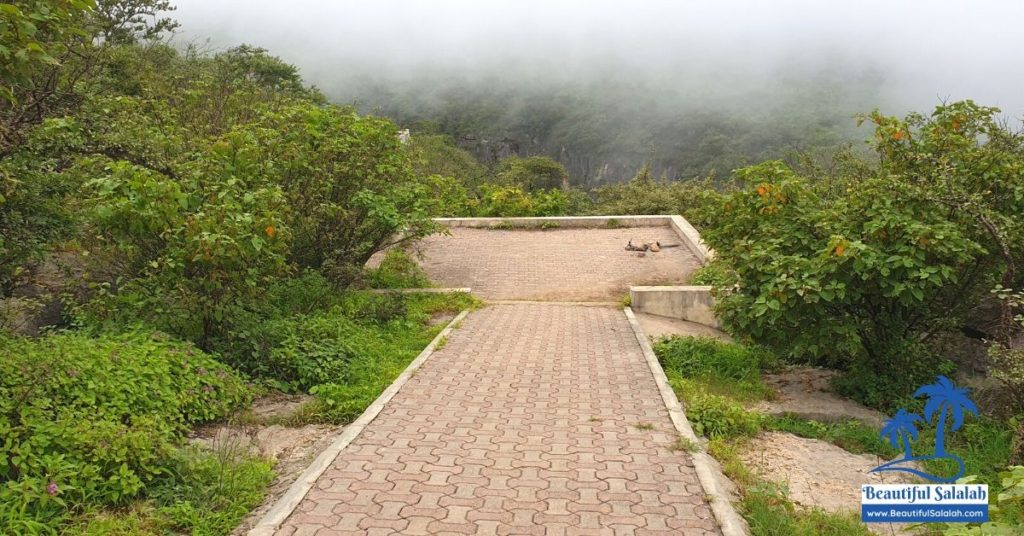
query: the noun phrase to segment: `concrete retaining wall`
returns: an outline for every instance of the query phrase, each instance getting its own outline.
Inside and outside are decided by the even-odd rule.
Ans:
[[[683,216],[657,215],[624,215],[620,216],[592,216],[481,218],[434,218],[436,222],[452,227],[487,228],[605,228],[628,227],[656,227],[667,226],[674,230],[686,246],[703,264],[713,258],[713,252],[704,245],[697,230]]]
[[[630,306],[634,311],[684,320],[719,329],[721,325],[714,313],[714,299],[711,294],[712,286],[635,286],[630,288]]]

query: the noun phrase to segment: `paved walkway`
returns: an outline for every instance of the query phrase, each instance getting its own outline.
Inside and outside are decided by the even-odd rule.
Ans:
[[[668,227],[642,227],[610,229],[493,230],[455,227],[450,235],[432,235],[416,244],[423,256],[420,263],[430,278],[440,286],[455,287],[471,287],[476,295],[486,299],[501,300],[588,301],[619,301],[627,292],[630,285],[682,284],[699,264],[698,259],[685,247],[677,234]],[[635,244],[656,242],[680,245],[640,256],[624,249],[630,239]]]
[[[342,452],[279,530],[279,535],[413,534],[671,534],[702,535],[719,533],[687,453],[669,449],[676,436],[652,376],[629,324],[620,309],[548,304],[493,305],[472,313],[353,443]]]

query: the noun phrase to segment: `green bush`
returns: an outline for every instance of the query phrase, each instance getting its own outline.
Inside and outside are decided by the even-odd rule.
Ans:
[[[249,317],[232,333],[234,338],[222,341],[218,349],[225,360],[252,375],[269,381],[276,387],[287,391],[306,390],[324,384],[367,386],[368,390],[379,392],[423,349],[440,327],[428,324],[433,314],[442,311],[453,313],[474,305],[474,299],[468,294],[377,294],[365,291],[323,297],[323,308],[307,312],[290,308],[276,310],[272,307]],[[324,284],[321,276],[305,276],[306,284],[288,285],[292,299]]]
[[[1001,492],[996,495],[996,504],[990,508],[990,521],[980,524],[973,524],[941,525],[944,536],[1012,536],[1020,534],[1021,530],[1024,525],[1024,466],[1008,466],[1005,471],[999,474]],[[970,476],[958,481],[964,483],[974,482],[977,478]]]
[[[369,275],[369,280],[373,288],[395,289],[404,288],[425,288],[433,286],[423,269],[405,252],[396,249],[388,251],[377,268],[370,270]]]
[[[232,532],[243,518],[262,501],[265,489],[273,481],[272,461],[250,457],[237,447],[230,445],[217,445],[212,452],[193,447],[179,450],[168,462],[164,474],[149,489],[147,495],[158,507],[158,514],[165,519],[171,528],[184,533],[210,535],[226,535]]]
[[[289,233],[281,217],[287,210],[279,188],[263,187],[230,177],[245,158],[228,154],[222,150],[209,165],[206,184],[187,187],[147,169],[125,163],[110,164],[105,175],[87,182],[88,191],[94,192],[90,223],[91,248],[97,256],[105,255],[125,280],[115,295],[94,302],[88,310],[93,322],[125,323],[121,317],[149,320],[152,324],[209,350],[213,338],[223,334],[227,320],[254,300],[256,295],[274,278],[288,271],[285,262]]]
[[[527,192],[518,187],[512,186],[499,186],[487,184],[480,187],[480,195],[475,208],[475,215],[485,217],[518,217],[557,216],[564,215],[566,211],[567,199],[566,194],[560,190],[538,190],[531,192]]]
[[[0,299],[9,296],[12,289],[22,281],[32,263],[40,261],[53,240],[67,234],[70,218],[60,202],[71,186],[48,174],[32,170],[27,161],[39,160],[40,156],[27,151],[0,161]]]
[[[930,351],[925,345],[912,341],[897,340],[892,342],[894,346],[880,348],[879,360],[857,360],[843,373],[833,379],[832,384],[837,393],[860,402],[865,405],[887,411],[894,411],[906,402],[907,397],[922,385],[928,384],[937,375],[951,375],[955,370],[955,365]]]
[[[717,204],[720,196],[716,191],[712,179],[696,180],[670,181],[666,179],[656,180],[651,177],[650,168],[646,166],[639,170],[634,178],[628,182],[600,187],[592,191],[595,198],[593,206],[588,208],[589,213],[596,215],[617,215],[640,214],[645,215],[678,214],[683,216],[698,229],[702,229],[709,225],[708,215]]]
[[[556,161],[548,157],[534,156],[524,158],[513,156],[500,160],[496,166],[495,179],[497,184],[519,188],[528,193],[548,190],[567,189],[569,179],[568,174],[564,167]]]
[[[900,400],[920,385],[924,370],[932,376],[945,366],[940,358],[918,346],[936,332],[956,329],[999,279],[1005,279],[1022,229],[1017,217],[1024,208],[1020,193],[1024,179],[1022,139],[997,122],[994,109],[979,107],[968,101],[939,107],[929,119],[915,114],[904,120],[871,114],[880,163],[874,170],[853,159],[837,159],[838,172],[800,176],[782,162],[769,162],[736,172],[744,187],[725,196],[703,236],[722,261],[735,270],[740,284],[718,296],[718,313],[730,330],[774,349],[784,356],[854,370],[845,392],[857,394],[858,399],[881,408],[886,400]]]
[[[349,365],[363,352],[372,351],[367,345],[378,344],[373,330],[360,325],[346,316],[337,308],[322,313],[270,322],[264,328],[278,334],[278,340],[269,353],[269,359],[275,372],[274,377],[279,380],[294,381],[298,388],[307,389],[324,383],[345,382],[348,378]]]
[[[338,283],[345,284],[350,280],[344,274],[362,266],[373,254],[394,242],[412,241],[436,230],[436,226],[429,217],[436,181],[430,182],[415,175],[396,135],[396,126],[388,120],[371,116],[360,116],[350,109],[303,103],[288,106],[274,113],[267,113],[253,125],[244,129],[247,142],[242,148],[269,169],[266,180],[282,189],[291,209],[288,224],[294,235],[289,259],[301,267],[324,269],[326,274],[340,278]]]
[[[450,136],[435,134],[424,134],[414,131],[408,142],[404,146],[415,173],[420,177],[439,176],[452,178],[459,184],[469,188],[476,188],[488,175],[488,170],[471,153],[459,148]]]
[[[192,424],[221,418],[250,399],[249,388],[235,373],[191,345],[169,341],[164,335],[130,334],[92,338],[78,334],[57,334],[37,340],[0,339],[0,397],[0,457],[3,467],[0,503],[17,506],[30,519],[41,523],[87,504],[122,504],[163,473],[162,460],[172,452],[174,444]],[[0,532],[28,530],[8,509],[0,519],[7,524]]]
[[[717,290],[723,290],[727,291],[733,287],[737,282],[736,274],[721,261],[713,261],[694,271],[691,275],[690,284],[695,285],[705,285],[714,287]]]

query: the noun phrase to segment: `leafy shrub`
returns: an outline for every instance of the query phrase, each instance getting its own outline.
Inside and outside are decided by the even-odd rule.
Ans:
[[[887,411],[895,410],[919,387],[928,383],[937,375],[950,375],[957,369],[953,363],[936,355],[926,346],[918,342],[898,340],[892,342],[892,347],[880,348],[879,360],[858,359],[852,364],[849,369],[832,380],[832,385],[837,393],[860,402],[865,405]]]
[[[559,216],[565,214],[567,201],[566,194],[560,190],[538,190],[528,193],[518,187],[507,187],[487,184],[480,187],[480,196],[475,211],[476,215],[486,217],[519,217],[542,216]]]
[[[736,172],[744,187],[727,195],[703,236],[721,259],[738,273],[739,285],[718,298],[720,316],[732,330],[794,358],[854,369],[856,379],[874,382],[857,389],[851,379],[847,391],[874,405],[906,396],[918,385],[918,371],[929,370],[931,375],[944,366],[940,358],[916,346],[935,332],[956,328],[999,278],[1007,275],[1010,237],[1022,231],[1012,215],[1024,210],[1019,193],[1022,184],[1021,139],[994,121],[994,111],[967,102],[938,107],[930,119],[914,115],[903,121],[873,114],[880,167],[865,173],[862,165],[838,161],[840,176],[802,177],[780,162],[770,162]]]
[[[269,360],[276,379],[295,382],[297,387],[307,389],[325,383],[347,381],[350,362],[367,349],[362,346],[370,342],[367,331],[335,308],[327,312],[291,319],[284,319],[266,324],[266,329],[280,334],[277,341],[269,352]]]
[[[0,298],[7,297],[28,272],[29,265],[41,260],[51,241],[67,234],[70,218],[60,202],[71,186],[49,174],[33,168],[30,163],[42,158],[31,151],[25,151],[0,161]]]
[[[568,174],[564,167],[556,161],[548,157],[534,156],[524,158],[513,156],[500,160],[496,167],[495,178],[497,184],[519,188],[528,193],[547,190],[567,189],[569,179]]]
[[[406,253],[398,249],[388,251],[377,268],[370,271],[369,276],[369,281],[374,288],[396,289],[401,288],[424,288],[433,286],[423,269]]]
[[[299,275],[275,280],[267,290],[266,299],[260,302],[263,308],[260,312],[267,318],[280,318],[296,315],[307,314],[320,310],[326,309],[340,301],[342,296],[323,275],[316,271],[308,270]]]
[[[148,495],[158,507],[158,514],[166,519],[169,526],[175,530],[192,534],[228,535],[249,512],[262,501],[265,489],[273,481],[272,461],[252,457],[235,445],[215,445],[213,452],[193,447],[180,449],[168,461],[164,474],[148,489]]]
[[[316,386],[309,391],[314,395],[314,402],[310,411],[318,421],[333,423],[349,423],[356,419],[381,393],[385,385],[381,382],[350,385],[335,383],[327,383]]]
[[[171,452],[174,442],[193,424],[219,418],[248,401],[251,394],[243,381],[232,371],[190,345],[172,342],[159,333],[149,336],[136,333],[98,338],[75,334],[59,334],[36,340],[0,339],[0,353],[6,356],[0,363],[0,436],[5,437],[0,452],[4,467],[0,503],[18,505],[37,520],[59,517],[67,509],[91,503],[119,504],[139,493],[143,486],[161,474],[161,460]],[[2,531],[20,531],[9,517],[0,517],[9,526]]]
[[[461,217],[472,216],[474,201],[470,196],[469,190],[455,179],[451,177],[436,175],[431,175],[422,179],[425,191],[426,199],[422,200],[424,209],[431,217]]]
[[[988,350],[990,364],[987,375],[1001,383],[1006,394],[1007,394],[1003,410],[1004,414],[1013,415],[1024,415],[1024,348],[1016,347],[1006,344],[993,343]],[[1021,310],[1024,306],[1024,292],[1014,291],[998,286],[993,292],[1005,305],[1013,310]],[[1009,333],[1018,330],[1024,329],[1024,315],[1015,315],[1012,320],[1011,325],[1003,328]],[[1020,462],[1024,463],[1024,443],[1020,447]],[[1024,431],[1020,438],[1024,442]]]
[[[416,178],[397,137],[395,125],[386,119],[358,115],[350,109],[304,103],[289,106],[275,113],[266,114],[254,125],[245,128],[245,150],[255,162],[265,162],[270,171],[266,179],[281,188],[291,209],[288,225],[295,234],[289,258],[299,266],[317,269],[326,268],[325,273],[343,275],[346,267],[362,267],[373,254],[389,245],[415,240],[438,229],[430,218],[433,187],[439,185]],[[347,284],[349,280],[338,280],[338,284]]]
[[[945,525],[942,534],[949,536],[972,536],[976,535],[1009,536],[1019,534],[1021,528],[1024,524],[1024,466],[1010,466],[999,475],[1001,492],[996,495],[996,505],[990,507],[990,521],[982,524],[958,524],[954,526]],[[969,483],[977,480],[972,475],[958,481],[964,483]]]
[[[405,145],[405,149],[409,156],[410,163],[418,176],[423,177],[437,176],[453,178],[458,184],[471,188],[478,186],[488,176],[488,170],[470,153],[458,147],[450,136],[434,134],[422,134],[415,131]]]
[[[468,294],[376,294],[369,292],[349,292],[342,295],[325,296],[323,307],[303,314],[299,310],[271,309],[250,317],[218,348],[224,359],[253,376],[266,379],[281,390],[307,390],[322,384],[355,385],[369,384],[368,389],[377,393],[407,365],[426,345],[440,327],[428,324],[432,315],[438,311],[455,312],[474,306],[475,300]],[[321,276],[306,275],[307,285],[288,285],[291,292],[306,292],[298,289],[320,288],[325,283]]]
[[[628,182],[600,187],[593,191],[595,199],[593,206],[588,209],[591,214],[600,215],[617,215],[638,214],[645,215],[676,214],[682,215],[696,227],[702,229],[709,225],[708,213],[717,204],[719,196],[715,189],[711,179],[702,180],[670,181],[666,179],[656,180],[651,177],[649,167],[645,166],[639,170],[634,178]]]
[[[695,285],[705,285],[714,287],[716,289],[727,290],[733,287],[737,283],[736,274],[721,261],[712,261],[694,271],[691,276],[690,284]]]
[[[126,163],[110,163],[107,175],[92,179],[87,185],[94,193],[90,235],[96,238],[92,248],[120,266],[126,280],[116,296],[95,302],[87,311],[98,322],[125,316],[150,320],[155,325],[210,350],[212,338],[223,333],[226,321],[253,300],[255,295],[274,278],[288,271],[285,262],[289,233],[281,218],[286,209],[280,190],[274,187],[263,188],[228,176],[245,166],[244,157],[222,147],[206,169],[208,183],[187,188],[155,172]],[[214,181],[219,172],[224,180]]]

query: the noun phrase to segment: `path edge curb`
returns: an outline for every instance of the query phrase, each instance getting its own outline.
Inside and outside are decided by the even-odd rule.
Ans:
[[[698,479],[708,498],[712,512],[724,536],[750,536],[749,524],[739,515],[728,497],[725,477],[718,468],[716,463],[702,447],[698,452],[690,453]],[[675,428],[680,435],[697,445],[701,444],[685,415],[683,408],[671,387],[661,365],[631,308],[625,307],[624,312],[644,355]]]
[[[322,475],[338,456],[380,413],[386,405],[412,377],[417,370],[431,357],[437,347],[459,324],[471,311],[467,309],[462,311],[454,318],[446,326],[385,390],[366,409],[357,419],[343,429],[335,441],[319,454],[264,516],[247,532],[247,536],[272,536],[284,521],[289,517]]]

